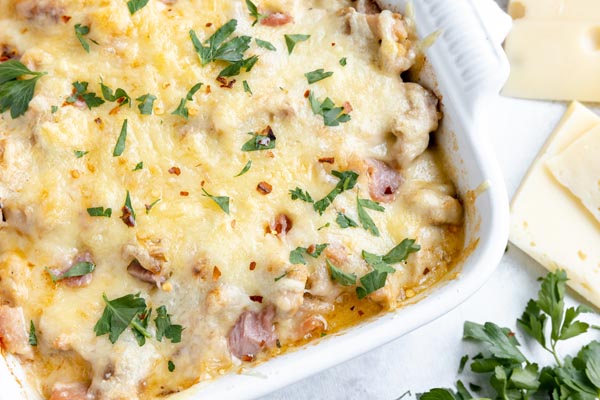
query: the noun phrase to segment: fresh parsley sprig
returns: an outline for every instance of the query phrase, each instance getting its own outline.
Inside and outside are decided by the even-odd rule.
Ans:
[[[25,65],[15,59],[0,63],[0,114],[10,109],[11,118],[15,119],[25,113],[33,97],[37,81],[43,76],[47,74],[46,72],[38,72],[29,70]],[[32,78],[26,79],[18,79],[26,76],[33,76]]]
[[[146,303],[145,299],[141,298],[139,293],[135,294],[129,294],[113,300],[109,300],[104,292],[102,297],[105,304],[105,308],[101,317],[95,325],[94,331],[98,337],[109,333],[109,341],[114,344],[120,336],[128,327],[147,338],[153,337],[150,333],[136,318],[136,316],[145,314],[146,310]]]
[[[246,0],[246,4],[249,11],[249,15],[254,18],[255,18],[255,20],[252,24],[252,26],[254,26],[263,19],[267,17],[267,15],[262,14],[258,12],[258,9],[256,5],[250,0]]]
[[[333,75],[332,71],[325,72],[323,68],[309,72],[305,73],[305,77],[307,78],[308,84],[312,84],[319,81],[327,78]]]
[[[178,115],[188,119],[189,115],[188,109],[186,105],[188,101],[193,101],[193,97],[198,90],[202,87],[203,83],[199,82],[192,87],[188,92],[185,97],[181,99],[179,104],[177,108],[170,114],[174,115]]]
[[[128,104],[131,108],[131,99],[124,89],[118,87],[113,94],[113,90],[102,82],[100,83],[101,91],[103,96],[106,101],[114,102],[118,102],[120,106]]]
[[[103,99],[99,97],[93,92],[88,92],[88,82],[83,82],[77,81],[72,83],[74,89],[74,93],[66,99],[66,103],[72,104],[79,100],[83,101],[87,105],[90,110],[95,107],[98,107],[106,102]]]
[[[217,204],[226,214],[229,214],[229,206],[230,198],[226,196],[216,196],[212,195],[209,193],[203,188],[202,187],[203,195],[204,196],[210,198],[213,202]]]
[[[315,259],[319,257],[324,250],[328,247],[329,243],[324,243],[322,244],[317,244],[309,248],[299,247],[290,252],[289,261],[292,264],[302,264],[306,265],[307,263],[304,256],[307,255]]]
[[[84,36],[88,35],[90,31],[90,30],[89,26],[82,25],[77,23],[74,27],[75,34],[77,38],[81,45],[88,54],[90,51],[90,46],[88,42]],[[91,39],[88,39],[91,41],[96,44],[98,44],[95,40]]]
[[[95,264],[91,262],[77,262],[65,272],[61,274],[57,275],[53,273],[50,269],[46,268],[46,270],[55,284],[58,281],[72,277],[78,277],[86,275],[93,272],[95,269]]]
[[[377,202],[367,199],[360,199],[357,194],[357,210],[359,221],[365,230],[369,231],[375,236],[379,236],[380,234],[379,230],[372,219],[367,212],[366,209],[368,209],[380,212],[382,212],[386,209]]]
[[[324,212],[338,195],[345,191],[350,190],[356,185],[358,177],[358,173],[351,170],[345,171],[332,171],[332,175],[340,179],[336,185],[333,190],[328,193],[324,198],[314,203],[313,207],[315,211],[317,211],[321,216]]]
[[[285,42],[288,50],[288,54],[291,54],[298,43],[301,42],[308,40],[310,37],[310,35],[304,34],[288,34],[284,35]]]
[[[487,322],[482,325],[469,321],[465,321],[463,338],[475,341],[483,346],[483,351],[470,359],[470,367],[471,371],[489,378],[488,388],[490,393],[495,393],[495,398],[511,400],[536,398],[565,399],[597,399],[600,395],[600,342],[594,341],[582,347],[575,357],[567,356],[562,360],[557,351],[557,343],[587,332],[590,327],[588,323],[576,319],[582,313],[593,312],[588,306],[572,307],[565,309],[564,299],[567,277],[565,271],[559,270],[548,274],[542,281],[538,297],[529,301],[522,315],[517,321],[518,326],[554,357],[556,363],[542,368],[523,354],[514,333],[510,329],[501,327],[491,322]],[[464,400],[482,397],[473,395],[459,379],[456,390],[437,388],[417,396],[422,400]],[[470,357],[466,356],[461,359],[460,372],[467,363]],[[471,391],[480,390],[481,386],[470,384]]]
[[[336,107],[333,101],[328,96],[322,103],[314,96],[312,90],[309,94],[308,99],[310,106],[314,114],[322,116],[324,121],[325,126],[330,126],[332,127],[337,126],[341,123],[345,123],[351,120],[351,116],[344,112],[344,107]]]

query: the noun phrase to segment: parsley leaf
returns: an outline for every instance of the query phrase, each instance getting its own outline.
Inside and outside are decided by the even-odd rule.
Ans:
[[[359,221],[362,225],[364,229],[371,232],[375,236],[379,236],[379,231],[377,227],[365,209],[369,209],[381,212],[385,211],[385,208],[379,205],[379,203],[368,199],[361,199],[357,197],[357,210]]]
[[[324,72],[324,69],[321,68],[304,74],[307,79],[309,85],[310,84],[317,82],[333,75],[333,72],[329,71],[330,72]]]
[[[83,37],[88,34],[89,34],[90,30],[89,26],[83,26],[80,24],[76,24],[74,27],[75,34],[80,43],[86,52],[89,53],[90,51],[90,46],[86,39]]]
[[[281,275],[277,277],[274,278],[274,281],[277,282],[285,277],[288,273],[288,271],[285,272]]]
[[[464,323],[464,333],[463,337],[466,339],[473,339],[482,342],[487,343],[489,351],[496,357],[518,363],[522,363],[526,361],[525,357],[517,347],[519,344],[513,335],[509,337],[510,331],[506,328],[501,328],[497,325],[491,322],[487,322],[483,325],[468,321]]]
[[[290,253],[289,260],[291,264],[306,264],[306,260],[304,259],[304,255],[310,256],[317,259],[329,244],[327,243],[322,244],[317,244],[308,248],[298,247],[291,252]]]
[[[202,189],[205,197],[209,197],[212,200],[227,214],[229,214],[229,204],[230,198],[226,196],[214,196],[210,194],[203,188]]]
[[[143,8],[145,6],[146,6],[149,0],[130,0],[127,2],[127,6],[130,13],[132,15],[136,12]]]
[[[253,93],[247,81],[245,79],[243,82],[243,87],[245,92],[251,94],[249,95],[253,95]]]
[[[118,88],[113,94],[113,90],[102,82],[100,82],[102,94],[105,100],[112,102],[117,101],[120,106],[127,104],[131,105],[131,100],[130,96],[126,93],[124,89]]]
[[[136,101],[140,102],[141,103],[137,106],[139,110],[142,115],[151,115],[153,111],[153,106],[154,102],[157,98],[153,95],[149,93],[147,93],[137,98]]]
[[[136,164],[136,165],[132,171],[135,171],[142,170],[144,165],[142,160],[141,162],[140,160],[140,162]]]
[[[104,292],[102,296],[105,304],[105,308],[101,317],[95,325],[94,331],[98,337],[109,333],[109,341],[114,344],[125,330],[130,327],[146,337],[151,337],[150,333],[138,322],[134,320],[138,314],[144,313],[146,309],[146,303],[144,299],[140,297],[140,294],[129,294],[113,300],[109,300]]]
[[[157,316],[154,320],[156,327],[156,338],[158,341],[162,341],[163,337],[170,339],[172,343],[177,343],[181,342],[181,334],[183,329],[181,325],[176,325],[171,323],[170,315],[168,314],[165,306],[164,305],[157,308]]]
[[[241,150],[246,152],[272,149],[276,147],[276,137],[269,126],[264,132],[260,134],[252,132],[247,133],[253,137],[243,144]]]
[[[353,220],[342,212],[338,212],[336,220],[336,222],[341,228],[358,227],[358,224]]]
[[[275,51],[277,50],[275,46],[271,43],[267,41],[259,39],[260,38],[255,38],[255,41],[258,46],[266,49],[271,51]]]
[[[343,271],[339,269],[332,264],[329,259],[326,259],[326,263],[329,269],[332,280],[336,281],[343,286],[351,286],[356,284],[357,277],[354,273],[350,274]]]
[[[255,18],[255,20],[251,26],[255,26],[258,22],[267,17],[267,15],[261,14],[259,13],[256,5],[250,0],[246,0],[246,4],[249,11],[249,15],[254,18]]]
[[[59,275],[55,275],[51,270],[47,269],[47,273],[48,272],[53,282],[56,282],[68,278],[73,277],[77,277],[86,275],[94,271],[96,267],[94,263],[90,262],[77,262],[65,272]]]
[[[401,243],[396,246],[385,255],[381,257],[383,261],[388,264],[392,264],[399,263],[406,260],[409,254],[419,251],[421,249],[420,245],[415,244],[415,239],[404,239]]]
[[[195,85],[190,89],[186,95],[186,97],[181,99],[178,107],[170,114],[174,115],[178,115],[188,119],[189,115],[188,109],[186,106],[187,101],[193,101],[193,96],[200,88],[204,84],[200,82]]]
[[[247,72],[251,71],[251,70],[258,60],[258,56],[255,55],[248,58],[239,61],[233,62],[219,73],[218,77],[230,77],[234,76],[239,75],[242,68]]]
[[[320,216],[324,212],[338,195],[345,191],[350,190],[356,185],[358,177],[358,173],[351,170],[339,172],[341,171],[332,171],[332,175],[340,179],[333,190],[329,193],[322,199],[314,203],[313,207],[315,211],[319,212]]]
[[[104,209],[104,207],[94,207],[90,208],[87,208],[87,211],[90,216],[95,217],[106,217],[110,218],[112,214],[112,210],[113,209],[109,208]]]
[[[88,82],[83,82],[77,81],[72,84],[75,90],[73,94],[66,99],[66,103],[70,104],[74,103],[78,100],[84,101],[90,110],[95,107],[97,107],[105,103],[103,99],[97,96],[96,97],[96,93],[87,91],[88,86]]]
[[[169,372],[173,372],[175,369],[175,365],[170,359],[168,362],[168,368]]]
[[[127,132],[128,121],[129,120],[125,119],[122,125],[122,127],[117,141],[114,148],[113,153],[113,157],[116,157],[121,156],[125,149],[126,144]]]
[[[249,160],[240,172],[236,175],[233,177],[238,177],[244,174],[250,170],[252,164],[252,160]]]
[[[74,155],[75,153],[76,158],[81,158],[90,152],[88,151],[74,150]]]
[[[138,324],[145,330],[147,330],[148,322],[152,312],[152,308],[146,310],[141,314],[137,314],[134,319],[134,322]],[[140,331],[136,329],[131,329],[137,342],[140,347],[144,345],[146,341],[146,336]]]
[[[305,202],[312,203],[314,203],[314,201],[310,195],[307,191],[304,191],[298,187],[294,188],[296,189],[290,190],[289,191],[292,200],[296,200],[299,199]]]
[[[122,214],[121,218],[125,224],[131,227],[135,226],[136,216],[135,211],[132,205],[131,200],[130,193],[127,189],[125,202],[122,208]]]
[[[148,215],[151,210],[157,203],[161,201],[160,197],[150,204],[149,205],[145,205],[146,211],[146,215]]]
[[[347,64],[347,59],[348,58],[344,57],[339,60],[339,64],[342,66],[346,66]]]
[[[341,123],[347,122],[351,120],[351,116],[344,112],[344,107],[336,107],[332,100],[328,97],[321,103],[314,96],[312,90],[309,94],[308,100],[312,110],[315,115],[320,115],[323,117],[325,126],[337,126]]]
[[[0,114],[10,109],[11,118],[14,119],[22,115],[27,111],[29,104],[33,97],[36,84],[39,78],[46,74],[46,72],[37,72],[29,70],[25,65],[15,59],[0,63]],[[16,79],[25,75],[32,75],[35,77],[28,79]]]
[[[36,329],[34,324],[32,320],[30,320],[29,338],[28,343],[32,346],[37,346],[38,342],[37,340]]]
[[[289,34],[291,35],[286,34],[284,36],[286,44],[288,50],[288,54],[291,54],[295,47],[297,43],[305,41],[309,39],[311,35],[301,34]]]

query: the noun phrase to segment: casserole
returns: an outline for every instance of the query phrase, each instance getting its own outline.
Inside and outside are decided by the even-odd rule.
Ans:
[[[504,198],[501,187],[501,181],[495,172],[493,167],[487,167],[483,165],[482,158],[486,158],[485,148],[482,146],[477,146],[478,150],[483,153],[472,155],[473,160],[464,162],[464,172],[460,168],[454,172],[455,180],[459,185],[463,194],[463,198],[469,198],[468,193],[468,189],[473,189],[484,181],[489,181],[489,190],[472,201],[476,207],[471,211],[467,210],[467,214],[474,213],[468,217],[467,226],[470,233],[467,238],[467,242],[475,244],[476,240],[475,236],[479,236],[486,245],[477,247],[469,258],[470,262],[465,263],[465,273],[470,270],[478,257],[485,256],[493,253],[493,245],[499,248],[499,245],[493,241],[494,237],[490,232],[492,226],[497,230],[494,232],[502,236],[503,230],[501,224],[495,224],[498,213],[502,211],[502,205],[494,203],[491,199],[495,199],[500,204]],[[474,143],[464,139],[459,134],[455,137],[451,134],[451,130],[466,132],[468,131],[468,122],[472,122],[473,126],[477,127],[477,121],[473,120],[469,121],[470,117],[463,112],[462,115],[459,107],[453,103],[457,98],[463,94],[461,89],[464,89],[464,94],[468,95],[472,103],[472,110],[475,114],[477,101],[483,90],[489,88],[482,86],[476,78],[481,71],[475,71],[463,70],[462,73],[466,80],[466,85],[462,87],[458,85],[451,87],[443,85],[443,79],[439,89],[445,100],[446,113],[450,115],[446,120],[446,125],[442,129],[446,130],[448,134],[441,135],[440,145],[446,149],[450,148],[454,140],[459,149]],[[387,329],[388,328],[394,328],[386,320],[385,316],[379,318],[367,325],[375,329],[379,326],[386,328],[386,333],[379,338],[375,337],[370,338],[370,343],[366,345],[367,347],[375,345],[391,338],[389,335],[398,335],[409,329],[417,326],[425,320],[417,318],[411,321],[410,311],[411,307],[402,313],[403,328],[399,329]],[[234,392],[222,392],[218,385],[228,385],[227,380],[234,377],[227,377],[214,384],[210,384],[205,395],[209,396],[211,390],[218,390],[221,396],[225,393],[233,397],[240,397],[241,393],[249,393],[239,382],[234,383]],[[360,327],[348,334],[332,340],[352,340],[355,334],[359,336],[364,327]],[[444,301],[445,305],[438,310],[441,313],[450,306],[455,305],[461,300],[461,295],[458,298],[448,302]],[[436,294],[425,300],[425,306],[419,305],[419,309],[426,310],[432,299],[440,297],[443,299],[442,293]],[[451,160],[451,165],[459,165],[459,160],[458,153],[447,152]],[[483,269],[477,271],[478,275],[477,279],[473,278],[473,282],[477,282],[481,283],[486,271]],[[263,368],[273,368],[277,368],[278,359],[275,362],[266,364]],[[252,395],[259,394],[261,389],[256,387],[256,381],[252,385],[253,388]],[[285,383],[285,379],[283,380],[276,377],[270,377],[269,381],[275,380],[280,384]],[[469,280],[465,278],[463,285],[471,290],[473,286],[468,284]],[[467,151],[466,155],[462,154],[464,161],[469,155],[468,150],[462,150]],[[306,371],[315,371],[314,363],[309,370],[307,367]],[[486,218],[496,225],[491,225],[486,224]],[[427,24],[419,22],[420,30]],[[353,351],[359,350],[361,346],[353,346]],[[448,77],[447,81],[455,83],[456,81]],[[192,392],[180,395],[182,396],[193,394],[193,390]],[[469,290],[464,290],[462,296],[469,292]],[[307,349],[304,353],[308,355],[311,353]],[[255,370],[260,373],[262,366]],[[468,57],[469,53],[463,53],[463,56]],[[332,344],[329,348],[334,349],[336,346]],[[448,35],[453,32],[447,30]],[[490,199],[485,200],[489,194]],[[479,217],[482,222],[477,222]],[[294,358],[294,353],[289,356]],[[476,167],[480,170],[474,171]],[[468,201],[467,206],[471,206]],[[492,246],[491,251],[488,246]],[[498,250],[496,254],[501,254]],[[490,264],[495,265],[495,261]],[[324,342],[329,342],[327,338]],[[473,171],[472,175],[469,171]],[[417,12],[422,11],[418,9]],[[491,240],[492,245],[489,244]]]

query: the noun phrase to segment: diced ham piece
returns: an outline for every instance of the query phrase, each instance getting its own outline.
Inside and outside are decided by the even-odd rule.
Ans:
[[[153,273],[143,268],[139,262],[135,258],[127,268],[127,272],[134,277],[142,281],[149,283],[156,284],[159,288],[162,283],[166,282],[166,277],[157,273]]]
[[[94,396],[88,395],[88,390],[86,386],[80,383],[72,383],[68,384],[56,383],[53,388],[49,400],[88,400],[93,399]]]
[[[402,178],[398,170],[391,167],[386,163],[382,161],[374,159],[370,159],[366,161],[368,166],[367,170],[369,179],[369,191],[372,199],[379,202],[390,202],[394,200],[396,192],[401,184]]]
[[[285,25],[289,23],[293,22],[293,17],[286,13],[278,12],[274,12],[259,22],[263,25],[273,27]]]
[[[228,344],[230,352],[236,357],[243,360],[252,360],[262,349],[273,347],[276,343],[275,329],[273,324],[273,320],[275,315],[275,307],[269,306],[258,312],[250,311],[246,311],[242,313],[229,333],[228,338]]]
[[[33,353],[31,345],[29,343],[29,339],[23,311],[21,307],[11,307],[3,304],[0,308],[0,344],[10,353],[20,355],[30,359],[33,358]]]
[[[57,22],[60,17],[64,14],[64,9],[60,3],[56,0],[20,0],[16,2],[15,8],[18,16],[30,20],[34,20],[40,22],[47,22],[45,21]]]
[[[291,219],[285,214],[281,213],[276,216],[274,220],[271,221],[269,226],[272,233],[279,235],[284,235],[288,233],[292,229],[293,223]]]

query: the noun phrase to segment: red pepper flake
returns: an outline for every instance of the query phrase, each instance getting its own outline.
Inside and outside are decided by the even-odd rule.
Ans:
[[[314,244],[310,244],[306,251],[309,255],[315,254],[314,253],[316,249],[316,246]]]
[[[227,88],[231,89],[236,82],[235,78],[230,81],[226,81],[228,80],[224,77],[217,77],[216,80],[220,83],[220,87],[223,88]]]
[[[117,106],[115,107],[109,111],[109,115],[113,115],[117,114],[120,110],[121,107],[119,106]]]
[[[222,275],[221,272],[217,266],[214,266],[213,270],[212,279],[212,280],[216,282],[221,276]]]
[[[61,18],[64,23],[68,23],[71,19],[73,17],[64,15],[62,16],[61,17]]]
[[[135,220],[132,214],[132,211],[127,206],[123,206],[122,209],[122,214],[121,218],[124,223],[129,227],[135,227]]]
[[[347,114],[353,111],[353,109],[350,103],[350,102],[347,101],[343,103],[343,108],[345,113]]]
[[[423,275],[425,275],[429,274],[430,271],[429,268],[425,268],[423,272]]]
[[[307,98],[308,98],[310,94],[310,90],[306,90],[304,93],[304,97]]]
[[[358,310],[358,315],[362,317],[364,314],[365,313],[361,310]]]
[[[323,158],[319,158],[318,161],[320,163],[325,163],[334,164],[335,160],[335,158],[333,157],[321,157]]]
[[[180,191],[180,196],[186,197],[189,196],[189,192],[187,191]]]
[[[180,168],[173,166],[167,171],[171,174],[174,174],[178,176],[182,173],[181,172]]]
[[[101,118],[99,117],[98,117],[94,119],[94,122],[98,125],[103,126],[103,122]]]
[[[253,295],[249,296],[251,300],[255,302],[262,303],[263,301],[263,296],[256,295]]]
[[[252,356],[248,355],[243,355],[241,358],[242,361],[249,362],[253,361],[254,358]]]
[[[211,27],[213,24],[210,22],[209,22],[204,25],[207,27]]]
[[[263,181],[258,184],[256,189],[257,189],[258,192],[264,195],[271,193],[272,189],[272,185],[271,185],[267,182]]]
[[[206,88],[206,93],[209,94],[211,93],[211,85],[207,85]]]
[[[252,261],[249,266],[249,270],[253,271],[254,269],[255,271],[256,266],[256,262],[254,261]]]
[[[350,309],[352,311],[354,311],[355,307],[356,306],[351,306]]]
[[[331,44],[332,47],[336,46],[336,44],[337,43],[333,42]]]

